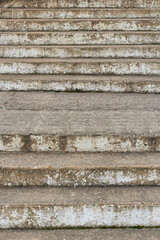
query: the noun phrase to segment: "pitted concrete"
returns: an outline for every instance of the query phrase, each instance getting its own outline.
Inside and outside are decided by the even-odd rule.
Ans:
[[[13,7],[28,8],[54,8],[58,7],[63,8],[71,7],[69,8],[76,7],[80,7],[85,8],[89,7],[90,8],[95,7],[99,8],[99,7],[103,8],[107,7],[112,8],[112,7],[121,8],[159,8],[160,6],[159,0],[152,0],[154,1],[146,0],[137,0],[133,1],[127,0],[107,0],[109,1],[101,0],[96,0],[98,1],[92,0],[63,0],[57,1],[47,0],[49,1],[41,0],[42,1],[36,0],[31,1],[25,0],[1,0],[0,7],[10,7],[15,8]]]
[[[153,76],[160,75],[160,59],[129,59],[127,61],[124,59],[116,60],[118,59],[80,59],[76,58],[70,59],[48,59],[44,58],[42,59],[0,59],[0,70],[1,74],[62,74],[66,75],[69,74],[73,75],[77,74],[86,75],[119,75],[117,76],[124,75],[145,75],[143,76],[149,75]]]
[[[98,8],[70,8],[62,9],[64,8],[58,9],[59,8],[49,9],[28,9],[22,8],[24,9],[17,8],[11,9],[13,8],[0,8],[0,18],[5,19],[17,19],[15,18],[21,19],[19,18],[26,19],[73,19],[71,18],[78,19],[86,19],[95,18],[100,19],[113,18],[111,19],[118,18],[159,18],[160,16],[160,10],[158,9],[155,10],[150,8],[146,9],[134,9],[136,8],[128,9],[124,9]]]
[[[6,154],[0,153],[0,186],[50,186],[54,187],[59,186],[73,187],[82,186],[96,186],[119,185],[160,185],[160,180],[159,153],[128,154],[105,154],[107,153],[99,154],[91,154],[87,153],[83,154],[50,154],[26,153],[20,154],[16,153],[10,154]]]
[[[93,20],[85,19],[73,19],[65,20],[67,19],[51,20],[46,19],[44,20],[38,20],[30,19],[26,20],[14,19],[15,20],[7,19],[1,19],[0,31],[34,31],[32,32],[39,31],[159,31],[160,29],[160,20],[158,19],[138,19],[134,20],[126,19],[111,19],[101,20],[91,19]]]
[[[147,76],[98,76],[90,75],[86,76],[82,75],[39,75],[13,75],[0,75],[0,91],[46,91],[69,92],[78,92],[76,91],[85,92],[103,92],[124,93],[160,93],[160,81],[159,77]]]
[[[114,45],[121,44],[119,45],[138,44],[160,44],[160,32],[139,31],[137,32],[130,31],[130,32],[119,31],[109,32],[97,32],[89,31],[91,32],[84,31],[80,31],[82,32],[76,31],[68,32],[63,32],[15,32],[11,33],[7,32],[0,32],[0,45],[92,45]]]
[[[41,135],[32,135],[34,134],[26,135],[22,135],[14,134],[10,135],[6,134],[0,134],[0,151],[3,152],[68,152],[72,153],[77,152],[160,152],[160,139],[159,135],[155,136],[149,135],[151,136],[121,135],[87,135],[85,132],[85,135]]]
[[[75,49],[75,46],[0,46],[0,57],[3,58],[74,58],[128,58],[160,58],[160,46],[156,45],[136,45],[138,46],[133,45],[125,46],[126,45],[120,46],[121,45],[109,46],[95,46],[91,45],[93,46],[77,46]]]
[[[2,189],[0,197],[0,207],[1,211],[0,228],[4,229],[11,228],[53,228],[60,227],[58,228],[73,227],[92,227],[131,226],[160,226],[160,198],[158,192],[160,187],[129,187],[109,188],[50,188],[52,189],[44,188],[40,188]]]

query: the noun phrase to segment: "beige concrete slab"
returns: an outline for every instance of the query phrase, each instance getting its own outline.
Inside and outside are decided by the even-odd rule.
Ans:
[[[160,46],[156,45],[118,45],[110,46],[112,45],[104,46],[95,46],[92,45],[88,46],[77,46],[75,49],[75,46],[0,46],[0,57],[3,58],[74,58],[72,57],[79,58],[160,58]]]
[[[101,20],[91,19],[93,20],[85,19],[68,19],[70,20],[62,19],[57,19],[47,20],[49,19],[41,20],[28,19],[23,20],[17,19],[12,20],[10,19],[1,19],[0,30],[1,31],[10,31],[8,32],[15,31],[34,31],[32,32],[39,31],[159,31],[160,29],[160,20],[158,19],[138,19],[134,20],[126,19],[109,19]]]
[[[63,110],[51,111],[41,110],[37,111],[25,110],[5,110],[0,109],[0,134],[22,134],[26,135],[31,134],[49,134],[72,135],[88,135],[92,134],[101,135],[105,134],[114,135],[136,135],[134,134],[143,135],[160,135],[160,111],[126,110],[121,110],[117,111],[111,110],[89,110],[81,111]]]
[[[152,8],[144,9],[134,9],[136,8],[128,9],[120,9],[112,8],[114,9],[108,8],[77,8],[69,8],[63,9],[65,8],[57,9],[59,8],[51,9],[27,9],[13,8],[15,9],[9,8],[0,8],[0,18],[5,19],[11,18],[12,19],[20,18],[25,19],[42,19],[46,18],[49,19],[56,18],[54,19],[64,18],[68,18],[70,19],[75,18],[79,19],[84,18],[84,19],[97,18],[101,19],[112,18],[159,18],[160,16],[160,10],[158,9],[150,9]]]
[[[138,0],[134,1],[124,0],[108,0],[107,2],[104,0],[96,0],[98,1],[92,0],[66,0],[54,1],[50,0],[46,1],[44,0],[38,1],[40,0],[34,0],[31,2],[30,2],[26,0],[6,0],[2,0],[0,4],[0,7],[18,7],[23,8],[27,7],[32,8],[52,8],[59,7],[63,8],[68,7],[118,7],[116,8],[122,7],[127,8],[131,7],[136,8],[144,8],[148,7],[153,8],[159,8],[160,6],[160,4],[158,0],[154,0],[151,2],[147,0]]]
[[[133,229],[84,229],[82,230],[52,230],[48,231],[36,230],[1,230],[0,233],[0,237],[5,240],[19,240],[19,238],[21,238],[25,240],[31,239],[32,240],[49,240],[54,238],[56,240],[65,240],[63,239],[70,240],[75,240],[75,237],[77,240],[81,240],[85,238],[87,240],[97,240],[95,239],[102,240],[136,240],[137,238],[140,240],[144,240],[144,238],[147,240],[159,240],[160,230],[158,229],[139,229],[141,230]]]
[[[126,110],[127,111],[131,110],[144,111],[160,111],[160,107],[159,100],[160,98],[158,94],[142,95],[143,94],[129,93],[124,94],[120,93],[115,93],[117,94],[111,93],[82,93],[78,92],[74,93],[70,92],[71,93],[49,92],[33,92],[35,91],[27,92],[19,92],[13,91],[15,92],[0,92],[0,108],[4,110],[32,110],[37,111],[41,110],[48,111],[66,110],[79,111],[90,111],[95,110],[118,111],[122,110],[122,111]]]
[[[71,32],[35,32],[37,33],[31,32],[16,32],[10,33],[4,32],[0,32],[0,45],[91,45],[89,44],[98,45],[114,45],[121,44],[119,45],[138,44],[159,44],[160,42],[160,32],[143,32],[145,31],[139,32],[141,31],[135,32],[122,32],[118,31],[110,32],[84,32],[73,31]]]

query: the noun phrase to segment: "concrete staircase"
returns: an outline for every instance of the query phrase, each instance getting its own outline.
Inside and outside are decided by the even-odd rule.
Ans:
[[[28,240],[50,239],[65,240],[73,239],[142,240],[158,240],[160,235],[160,84],[160,0],[154,0],[80,0],[1,0],[0,5],[0,182],[0,239],[15,240],[21,239]]]

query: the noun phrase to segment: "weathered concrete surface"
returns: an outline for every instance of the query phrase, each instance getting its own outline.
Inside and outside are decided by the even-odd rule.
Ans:
[[[52,228],[57,227],[61,228],[70,227],[94,227],[107,226],[105,227],[116,226],[118,227],[123,226],[160,226],[160,200],[159,187],[155,187],[142,187],[141,188],[135,187],[125,187],[87,188],[19,188],[21,189],[13,188],[1,189],[0,202],[1,215],[0,222],[0,228],[4,229],[11,228]]]
[[[91,154],[87,153],[83,154],[39,154],[35,153],[25,154],[6,154],[0,153],[0,186],[68,186],[72,187],[81,186],[96,186],[119,185],[160,185],[160,168],[159,163],[160,157],[159,153],[128,154]]]
[[[124,46],[120,45],[110,46],[95,46],[91,45],[93,46],[77,46],[75,49],[75,46],[0,46],[0,57],[3,58],[38,58],[73,58],[71,57],[80,58],[133,58],[160,58],[160,46],[156,45],[138,45],[140,46],[134,45],[130,45]]]
[[[147,31],[147,32],[143,31],[133,32],[122,32],[118,31],[110,32],[83,32],[74,31],[70,32],[35,32],[37,33],[31,32],[13,32],[15,33],[0,32],[0,45],[55,45],[89,45],[93,44],[98,45],[109,45],[109,44],[113,45],[118,44],[122,45],[135,44],[159,44],[160,42],[160,32],[151,32]]]
[[[80,7],[84,8],[91,7],[103,7],[130,8],[159,8],[160,4],[159,0],[151,0],[153,1],[147,0],[136,0],[132,1],[128,0],[107,0],[109,1],[103,0],[96,0],[98,1],[92,0],[57,0],[59,1],[47,0],[49,1],[41,0],[42,1],[36,0],[31,1],[25,0],[1,0],[0,5],[0,7],[8,7],[33,8],[50,8],[63,7],[61,8],[70,7]]]
[[[18,18],[27,19],[53,19],[51,18],[57,19],[61,18],[62,19],[66,18],[73,19],[71,18],[77,19],[75,18],[79,19],[83,18],[86,19],[95,18],[99,19],[112,18],[159,18],[160,16],[160,10],[158,9],[150,9],[152,8],[144,9],[115,9],[109,9],[105,8],[99,9],[92,8],[88,9],[89,8],[85,8],[57,9],[23,9],[17,8],[19,9],[13,8],[15,9],[10,8],[6,9],[7,8],[0,8],[0,18],[5,19],[14,19]]]
[[[22,19],[13,19],[15,20],[9,19],[1,19],[0,31],[34,31],[32,32],[39,31],[93,31],[159,31],[160,29],[160,20],[158,19],[153,19],[155,20],[149,19],[130,19],[109,19],[101,20],[91,19],[93,20],[85,19],[68,19],[70,20],[62,19],[56,19],[52,20],[44,19],[46,20]]]
[[[68,135],[62,136],[52,135],[10,135],[0,134],[0,151],[3,152],[160,152],[160,136],[135,136],[129,135],[131,136],[125,135],[122,136],[114,135]]]
[[[150,240],[159,240],[160,230],[158,229],[139,229],[141,230],[135,229],[93,229],[73,230],[69,230],[65,229],[67,230],[49,230],[51,231],[41,230],[1,230],[0,233],[0,238],[1,236],[3,240],[8,240],[10,239],[15,240],[19,240],[20,238],[24,240],[29,240],[27,239],[34,240],[50,240],[54,238],[54,240],[75,240],[75,238],[78,240],[86,239],[87,240],[138,240],[145,240],[143,239]]]
[[[78,93],[44,92],[19,92],[13,91],[15,92],[0,92],[0,108],[4,110],[29,110],[38,111],[42,110],[49,111],[65,110],[80,111],[90,111],[94,110],[119,111],[124,110],[128,111],[132,110],[143,111],[160,111],[159,96],[158,94],[151,94],[149,95],[145,94],[141,94],[131,93],[127,94],[118,93],[120,94],[108,93],[82,93],[76,92]]]
[[[158,135],[159,137],[160,131],[160,111],[126,110],[84,110],[58,110],[52,111],[40,110],[36,111],[32,110],[6,110],[0,109],[0,134],[21,134],[25,135],[32,134],[44,134],[73,135],[88,135],[92,134],[99,135],[107,134],[112,135]]]
[[[49,59],[45,58],[41,59],[22,59],[24,60],[18,59],[8,59],[0,58],[0,73],[3,74],[65,74],[69,74],[96,75],[149,75],[153,76],[160,75],[160,60],[156,59],[152,60],[153,59],[127,59],[127,61],[124,59],[84,59],[86,58],[80,59],[76,58],[68,59],[61,59],[57,58]]]
[[[160,81],[159,77],[147,76],[116,76],[97,76],[91,75],[93,76],[67,75],[0,75],[0,91],[42,91],[75,92],[79,91],[84,92],[103,92],[126,93],[160,93]]]
[[[68,166],[72,166],[74,168],[94,168],[92,167],[98,168],[102,167],[103,168],[107,167],[108,168],[127,168],[127,167],[131,169],[140,167],[149,168],[156,167],[154,168],[159,168],[160,154],[157,152],[144,152],[140,153],[0,153],[0,166],[3,168],[27,168],[37,169],[44,168],[68,168]]]

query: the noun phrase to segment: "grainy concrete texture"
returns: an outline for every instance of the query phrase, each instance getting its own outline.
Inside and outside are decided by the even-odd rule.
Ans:
[[[50,239],[59,240],[76,240],[74,239],[80,240],[84,239],[89,240],[137,240],[159,240],[160,230],[158,229],[143,229],[139,230],[133,229],[86,229],[81,230],[52,230],[48,231],[42,230],[44,231],[38,230],[1,230],[0,233],[0,237],[4,240],[17,240],[21,239],[26,240],[30,239],[31,240],[52,240]]]
[[[36,0],[31,1],[25,0],[1,0],[0,5],[0,7],[17,7],[28,8],[32,7],[45,8],[53,8],[60,7],[58,8],[73,7],[82,7],[86,8],[89,7],[103,7],[132,8],[159,8],[160,4],[159,0],[152,0],[154,1],[146,0],[137,0],[133,1],[127,0],[107,0],[109,1],[101,0],[96,0],[98,1],[92,0],[62,0],[56,1],[50,0],[44,1],[46,0],[40,0],[42,1]]]
[[[1,213],[0,224],[0,228],[4,229],[11,228],[51,228],[58,227],[62,228],[69,227],[89,227],[134,226],[148,226],[152,227],[160,225],[160,194],[157,194],[159,190],[159,187],[155,187],[127,187],[83,188],[23,188],[2,188],[0,198],[0,209]]]
[[[158,19],[153,19],[155,20],[149,19],[136,19],[132,20],[128,19],[111,19],[99,20],[93,19],[95,20],[83,19],[70,19],[68,20],[64,19],[48,20],[36,20],[30,19],[26,20],[22,19],[23,20],[17,19],[12,20],[10,19],[1,19],[0,31],[10,31],[8,32],[17,31],[121,31],[119,30],[128,31],[159,31],[160,29],[160,20]]]
[[[66,32],[9,32],[0,32],[0,45],[118,45],[116,44],[124,45],[137,44],[135,45],[148,44],[152,44],[156,45],[160,43],[160,32],[148,31],[135,31],[137,32],[129,31],[128,32],[122,31],[111,31],[105,32],[99,31],[101,32],[93,31],[73,31],[69,32],[65,31]]]
[[[0,75],[0,91],[43,91],[47,91],[70,92],[78,92],[76,91],[85,92],[104,92],[125,93],[160,93],[160,81],[159,77],[147,76],[106,76],[102,76],[87,75],[89,76],[81,75],[13,75]]]
[[[158,18],[160,17],[160,10],[156,9],[148,8],[147,9],[143,8],[139,9],[139,8],[126,9],[120,8],[119,9],[115,8],[70,8],[63,9],[65,8],[58,9],[60,8],[48,9],[41,9],[33,8],[35,9],[15,8],[1,8],[0,11],[0,18],[5,19],[18,19],[22,18],[27,19],[76,19],[104,19],[108,18],[112,19],[117,18]]]
[[[160,157],[159,153],[121,154],[91,154],[87,153],[83,154],[49,154],[45,153],[39,154],[35,153],[21,154],[2,154],[0,156],[0,186],[72,186],[76,187],[79,186],[96,186],[119,185],[160,185],[160,170],[159,163]]]
[[[160,106],[159,102],[160,80],[160,0],[154,0],[31,0],[0,0],[0,7],[0,239],[14,240],[18,239],[31,240],[45,239],[78,240],[82,239],[133,240],[137,239],[158,240],[160,235]]]
[[[133,45],[125,46],[127,45],[121,46],[117,45],[113,46],[95,46],[91,45],[93,46],[77,46],[76,48],[73,46],[0,46],[0,57],[3,58],[74,58],[72,57],[79,58],[160,58],[160,46],[156,45]]]

